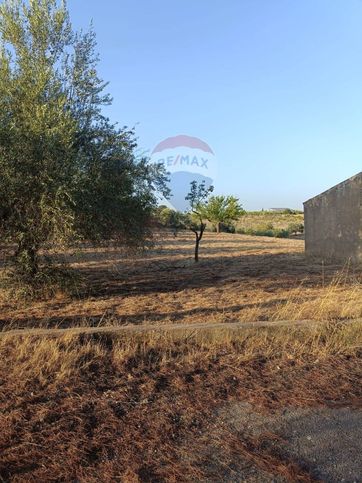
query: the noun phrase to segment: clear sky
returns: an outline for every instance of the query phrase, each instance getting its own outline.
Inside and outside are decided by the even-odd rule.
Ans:
[[[114,99],[113,105],[107,112],[111,119],[123,125],[136,126],[140,148],[151,151],[157,143],[167,137],[183,134],[199,137],[211,146],[218,160],[219,172],[215,183],[216,193],[236,194],[247,209],[278,207],[300,208],[305,200],[362,170],[362,0],[67,0],[75,28],[87,27],[92,19],[97,34],[101,77],[111,82],[108,89]]]

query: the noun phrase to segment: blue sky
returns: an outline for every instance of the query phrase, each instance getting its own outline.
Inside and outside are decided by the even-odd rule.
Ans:
[[[140,148],[151,151],[157,143],[167,137],[183,134],[199,137],[209,144],[217,156],[219,171],[215,184],[216,193],[236,194],[247,209],[286,207],[300,208],[305,200],[362,170],[362,0],[86,0],[68,0],[74,27],[87,27],[92,18],[97,35],[100,58],[99,72],[110,84],[108,89],[115,100],[107,114],[121,125],[136,126]]]

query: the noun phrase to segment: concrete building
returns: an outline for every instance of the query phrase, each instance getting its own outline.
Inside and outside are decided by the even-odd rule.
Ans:
[[[350,260],[355,263],[362,263],[362,172],[356,175],[304,203],[305,223],[305,246],[307,256],[313,256],[321,259]]]
[[[282,213],[290,209],[286,208],[270,208],[269,211],[280,213]]]

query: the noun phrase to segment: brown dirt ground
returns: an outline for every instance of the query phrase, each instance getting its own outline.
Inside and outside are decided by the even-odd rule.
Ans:
[[[263,320],[331,319],[330,325],[306,335],[302,329],[279,328],[277,334],[261,328],[232,337],[221,333],[208,339],[192,333],[182,337],[125,338],[109,334],[76,335],[56,338],[0,337],[0,482],[74,481],[81,482],[116,481],[124,482],[241,481],[255,482],[272,481],[309,482],[327,478],[322,459],[319,466],[308,462],[308,455],[286,450],[281,438],[290,437],[271,425],[260,432],[244,431],[241,417],[234,412],[236,407],[251,407],[250,419],[279,417],[286,410],[301,411],[348,408],[360,411],[362,398],[361,373],[361,326],[333,325],[333,321],[362,317],[361,271],[351,267],[307,262],[303,255],[303,241],[257,238],[235,235],[206,235],[201,249],[202,261],[196,266],[192,261],[193,239],[183,233],[177,238],[161,235],[154,249],[138,257],[131,257],[117,249],[104,250],[87,247],[63,255],[85,275],[85,284],[76,297],[66,297],[61,294],[47,301],[23,303],[8,297],[4,291],[0,303],[0,317],[3,330],[11,327],[186,323]],[[331,437],[338,438],[336,429]]]
[[[192,261],[193,239],[191,234],[182,233],[176,238],[167,234],[160,234],[154,248],[139,256],[129,256],[119,249],[86,247],[53,256],[66,260],[85,277],[85,284],[75,297],[65,297],[61,294],[45,302],[21,304],[5,293],[0,294],[0,327],[54,327],[156,323],[187,323],[264,320],[353,318],[362,316],[362,270],[336,264],[310,263],[304,257],[304,241],[296,240],[221,234],[206,234],[201,246],[201,262],[196,265]]]
[[[276,481],[309,482],[319,480],[316,465],[294,453],[285,452],[276,427],[251,432],[242,427],[242,419],[235,409],[237,405],[250,405],[254,414],[247,417],[252,426],[260,418],[272,418],[289,407],[295,410],[319,407],[339,408],[344,407],[361,408],[361,365],[354,347],[324,355],[306,345],[298,356],[292,351],[284,350],[281,355],[262,356],[274,341],[267,338],[255,355],[245,356],[245,340],[210,346],[192,339],[133,344],[119,343],[115,337],[78,337],[70,339],[2,339],[0,345],[0,481],[12,482],[67,481],[93,482],[104,481],[139,482],[214,481],[238,481],[259,482]],[[341,426],[331,436],[337,440]],[[323,340],[319,337],[318,344],[323,348]]]

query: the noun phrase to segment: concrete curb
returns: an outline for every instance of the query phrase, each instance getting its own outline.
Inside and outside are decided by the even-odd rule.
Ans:
[[[216,330],[234,330],[258,328],[299,327],[310,328],[325,324],[333,324],[344,325],[354,323],[362,323],[362,318],[330,321],[307,320],[289,321],[291,320],[273,321],[232,322],[212,324],[208,323],[180,324],[150,325],[128,325],[120,326],[86,327],[58,328],[51,328],[17,329],[0,332],[0,337],[17,336],[34,336],[38,337],[41,336],[58,337],[70,334],[72,335],[87,334],[110,334],[157,332],[184,331]]]

